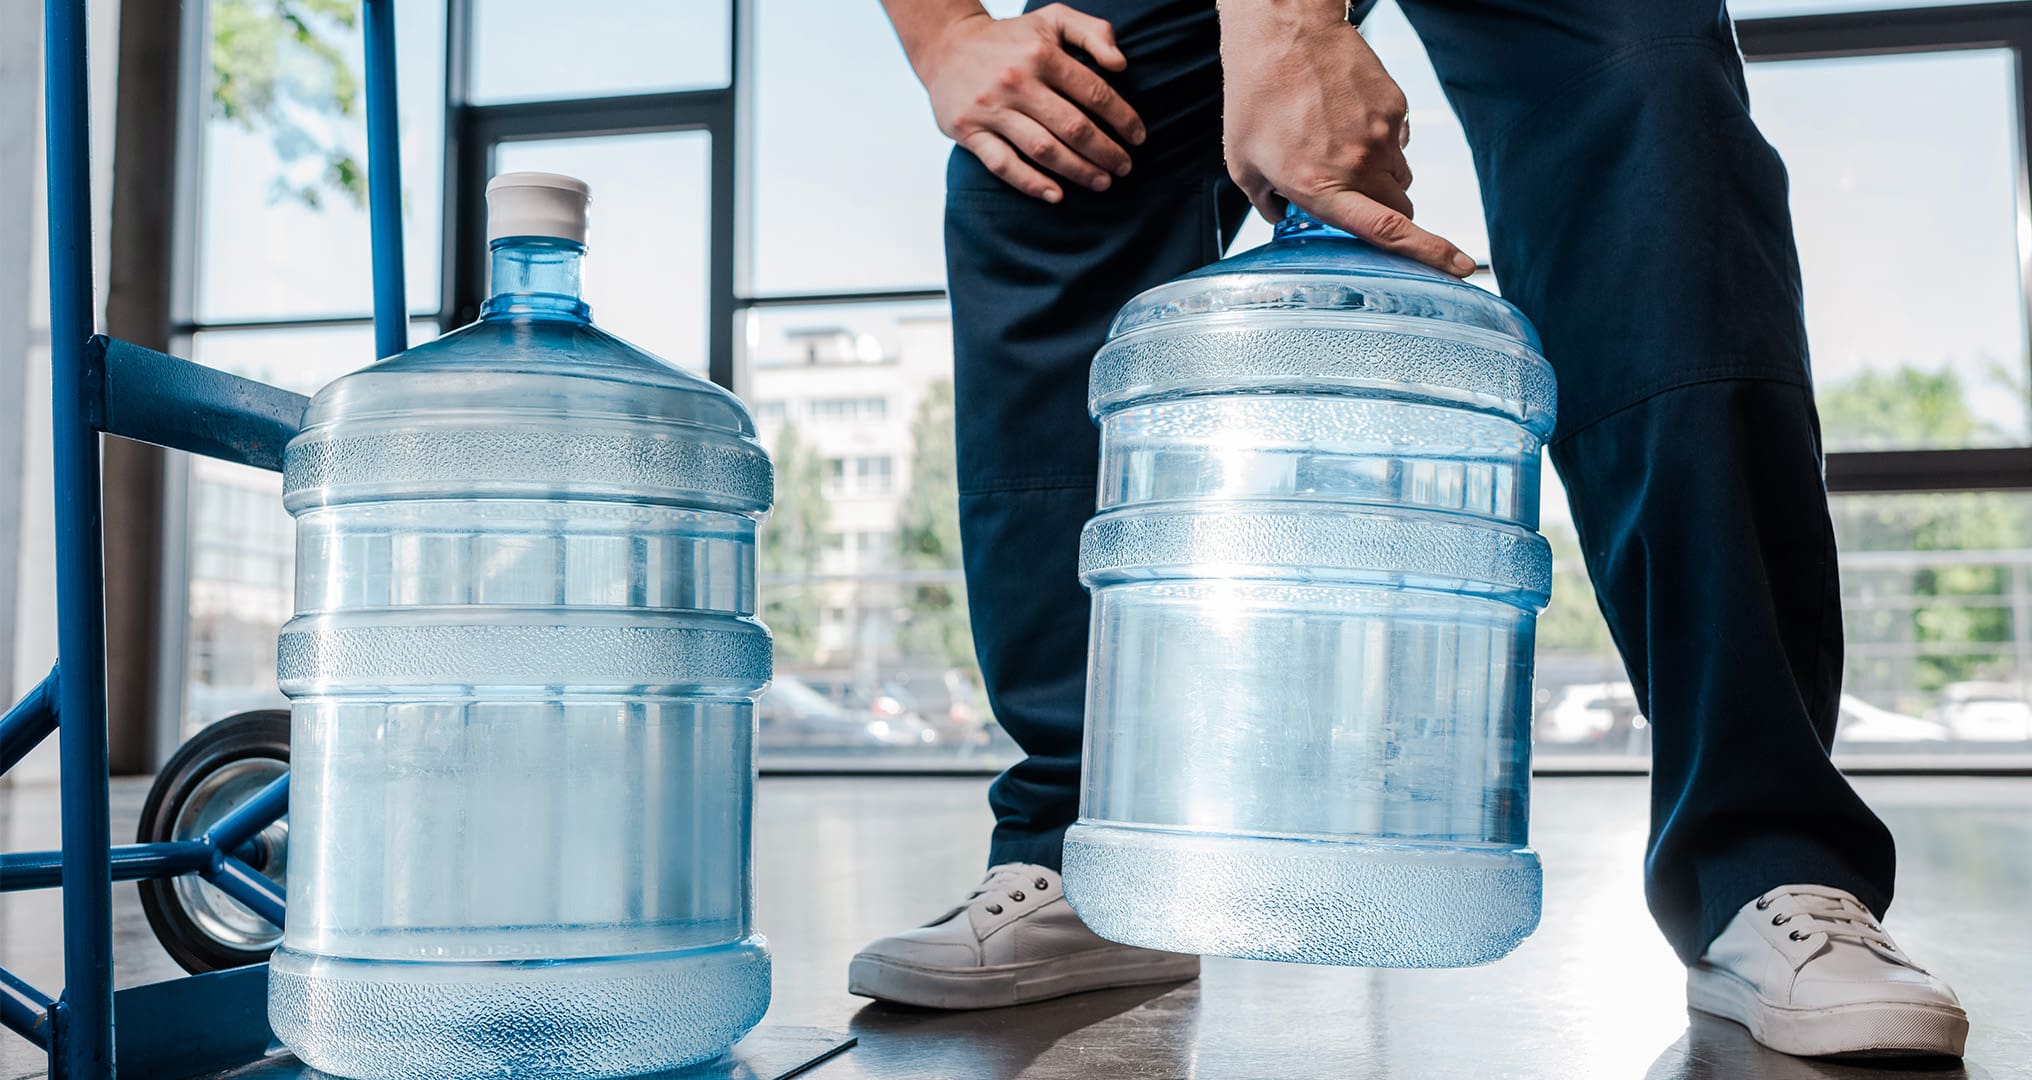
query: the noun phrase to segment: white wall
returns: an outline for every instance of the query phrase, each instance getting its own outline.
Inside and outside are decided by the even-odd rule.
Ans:
[[[9,704],[44,676],[56,659],[53,506],[50,443],[47,240],[44,181],[40,5],[21,4],[10,14],[8,32],[0,37],[0,576],[10,580],[0,584],[0,697]],[[107,227],[110,206],[118,0],[88,0],[88,46],[91,56],[91,134],[94,240],[94,287],[101,319],[107,278]],[[52,738],[7,775],[14,780],[49,779],[56,775],[56,741]]]

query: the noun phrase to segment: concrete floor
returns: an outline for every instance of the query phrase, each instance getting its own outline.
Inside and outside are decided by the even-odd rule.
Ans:
[[[1680,969],[1643,911],[1637,865],[1645,828],[1642,778],[1544,779],[1535,786],[1533,832],[1547,872],[1543,927],[1512,956],[1485,968],[1457,971],[1375,971],[1209,960],[1198,983],[1091,994],[1022,1008],[952,1015],[871,1004],[843,992],[845,961],[867,939],[937,914],[979,877],[989,820],[979,779],[765,779],[758,796],[757,855],[758,922],[776,952],[775,1000],[766,1023],[849,1030],[861,1044],[806,1074],[814,1080],[1008,1078],[1494,1078],[1891,1078],[1895,1070],[1795,1060],[1760,1049],[1736,1026],[1686,1014]],[[1975,1020],[1966,1062],[1926,1068],[1928,1077],[2032,1077],[2032,787],[2032,779],[1862,778],[1857,784],[1897,832],[1903,867],[1899,903],[1887,924],[1909,951],[1954,983]],[[60,984],[58,909],[53,894],[0,898],[0,963],[47,989]],[[122,986],[178,974],[149,934],[130,886],[117,886],[116,950]],[[0,842],[8,851],[54,845],[53,789],[0,786]],[[0,1031],[0,1077],[41,1076],[41,1062],[26,1043]],[[127,781],[115,785],[116,837],[126,838],[145,786]]]

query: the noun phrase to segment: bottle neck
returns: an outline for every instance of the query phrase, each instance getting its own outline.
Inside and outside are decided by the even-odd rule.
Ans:
[[[1285,215],[1274,227],[1274,239],[1282,240],[1304,237],[1356,238],[1352,234],[1320,221],[1293,203],[1288,203]]]
[[[532,318],[582,322],[590,322],[590,309],[581,297],[581,266],[585,250],[584,245],[555,237],[519,236],[500,238],[491,244],[491,294],[482,307],[481,319]]]

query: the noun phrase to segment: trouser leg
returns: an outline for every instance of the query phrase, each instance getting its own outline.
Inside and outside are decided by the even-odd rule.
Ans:
[[[1560,419],[1550,454],[1566,486],[1595,591],[1654,734],[1646,893],[1654,916],[1682,959],[1695,959],[1742,903],[1773,886],[1802,880],[1848,888],[1881,915],[1892,894],[1892,837],[1828,760],[1838,706],[1842,650],[1838,584],[1806,354],[1798,270],[1782,164],[1750,120],[1740,61],[1720,3],[1671,0],[1405,0],[1473,146],[1489,218],[1493,266],[1505,293],[1535,321],[1560,380]]]
[[[1028,198],[994,179],[966,150],[956,150],[949,165],[946,240],[954,336],[956,415],[963,560],[978,660],[994,715],[1026,754],[991,787],[990,801],[997,818],[990,862],[1023,861],[1058,867],[1064,830],[1076,818],[1083,737],[1089,604],[1075,573],[1080,530],[1093,511],[1099,439],[1085,407],[1088,367],[1117,309],[1136,293],[1215,259],[1246,207],[1220,167],[1217,39],[1211,4],[1094,0],[1077,5],[1113,22],[1130,70],[1111,78],[1145,120],[1150,133],[1128,176],[1100,195],[1066,184],[1066,199],[1057,206]]]
[[[1846,888],[1879,913],[1891,899],[1894,859],[1891,836],[1828,759],[1838,708],[1842,651],[1839,586],[1809,390],[1794,383],[1733,379],[1668,389],[1556,443],[1551,456],[1568,486],[1591,577],[1652,729],[1651,825],[1645,863],[1646,894],[1655,918],[1684,960],[1697,957],[1743,903],[1779,884],[1807,882]]]

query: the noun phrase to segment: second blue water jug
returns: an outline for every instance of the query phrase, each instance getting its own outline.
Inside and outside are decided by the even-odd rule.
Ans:
[[[1101,429],[1099,510],[1084,533],[1079,567],[1093,600],[1081,818],[1065,840],[1066,895],[1091,928],[1116,941],[1174,951],[1363,966],[1459,966],[1500,958],[1535,929],[1542,874],[1526,830],[1534,621],[1550,594],[1550,548],[1537,533],[1541,445],[1554,426],[1554,379],[1529,322],[1502,299],[1293,213],[1269,244],[1140,295],[1121,311],[1091,371],[1090,407]]]
[[[317,395],[286,455],[285,502],[297,525],[296,613],[279,640],[280,682],[293,701],[287,929],[270,969],[270,1017],[275,1033],[309,1066],[345,1077],[614,1077],[674,1068],[720,1055],[760,1020],[770,998],[770,956],[753,927],[749,869],[755,699],[771,676],[770,635],[756,619],[755,528],[772,501],[772,473],[747,411],[731,394],[595,328],[580,294],[588,190],[569,177],[520,172],[488,186],[492,292],[477,322],[337,380]]]

